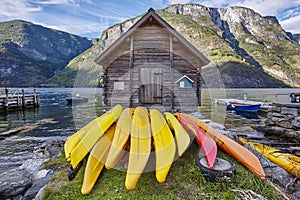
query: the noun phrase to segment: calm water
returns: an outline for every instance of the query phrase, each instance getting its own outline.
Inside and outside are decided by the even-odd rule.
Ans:
[[[100,114],[103,109],[101,106],[101,91],[93,89],[82,89],[48,88],[38,88],[37,91],[40,96],[40,108],[29,109],[22,111],[9,112],[8,114],[0,113],[0,133],[19,127],[26,126],[33,126],[42,120],[47,119],[45,120],[53,123],[43,123],[39,125],[33,130],[18,134],[3,140],[0,140],[0,174],[9,167],[16,167],[21,165],[23,161],[32,157],[32,153],[35,147],[48,140],[57,139],[64,139],[76,131],[76,127],[80,128]],[[88,97],[90,99],[87,103],[75,105],[74,106],[67,104],[66,97],[70,97],[74,94],[80,94],[80,96]]]
[[[34,147],[48,140],[57,139],[64,139],[86,124],[93,119],[102,114],[103,108],[101,105],[101,89],[87,89],[43,88],[37,88],[40,99],[41,106],[37,109],[29,109],[22,111],[11,112],[7,114],[0,113],[0,133],[25,125],[30,126],[34,125],[41,120],[46,119],[50,122],[56,123],[44,123],[39,125],[34,129],[28,132],[20,133],[16,135],[0,141],[0,174],[9,167],[15,167],[19,166],[27,159],[31,158]],[[202,93],[202,107],[199,109],[204,116],[214,121],[225,125],[226,128],[234,131],[247,132],[254,131],[248,126],[252,124],[263,123],[263,118],[256,116],[252,119],[248,119],[233,112],[229,112],[225,110],[225,106],[219,105],[215,105],[213,99],[222,98],[236,98],[243,99],[246,92],[248,99],[262,101],[267,100],[283,102],[289,102],[288,94],[292,92],[300,92],[300,89],[231,89],[226,91],[218,89],[204,89]],[[89,102],[75,105],[68,105],[65,98],[77,94],[89,98]],[[276,96],[274,94],[281,94]]]

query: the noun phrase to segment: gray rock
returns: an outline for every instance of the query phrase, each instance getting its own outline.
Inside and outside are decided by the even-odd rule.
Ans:
[[[281,127],[273,126],[275,127],[270,127],[268,131],[269,132],[265,132],[269,134],[280,135],[284,134],[286,130],[285,128]]]
[[[42,187],[37,194],[34,199],[35,200],[43,200],[44,199],[45,191],[47,185],[46,185]]]
[[[289,121],[285,120],[281,120],[276,123],[276,124],[281,127],[290,129],[294,127],[293,126]]]
[[[297,190],[300,186],[300,182],[295,181],[295,177],[289,174],[288,172],[277,165],[273,163],[259,153],[251,147],[249,146],[244,146],[257,156],[265,172],[267,178],[268,178],[279,185],[283,188],[286,188],[288,193],[292,196],[299,195]]]
[[[297,116],[298,114],[298,110],[299,109],[295,108],[282,107],[281,112],[282,115],[290,115]]]
[[[43,164],[46,160],[44,159],[29,159],[25,161],[24,162],[20,167],[20,169],[26,170],[27,171],[32,175],[33,175],[41,168]]]
[[[51,140],[44,142],[42,145],[35,148],[33,158],[37,158],[39,159],[44,158],[42,159],[48,160],[54,158],[59,157],[61,152],[63,148],[64,142],[64,140]]]
[[[29,190],[27,191],[22,199],[23,200],[31,200],[35,198],[35,197],[41,189],[42,188],[49,182],[51,177],[52,177],[53,173],[52,169],[51,171],[47,172],[49,173],[44,177],[35,182]]]
[[[276,113],[281,113],[281,106],[273,106],[272,109],[273,112]]]
[[[296,128],[300,128],[300,116],[296,117],[292,122],[292,125]]]
[[[24,193],[32,184],[32,178],[31,174],[24,170],[16,168],[17,169],[12,169],[0,175],[0,199],[15,197]]]

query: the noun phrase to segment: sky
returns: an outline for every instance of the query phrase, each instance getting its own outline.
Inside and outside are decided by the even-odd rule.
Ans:
[[[212,0],[0,0],[0,22],[16,19],[20,19],[47,27],[56,29],[82,36],[87,37],[99,38],[102,31],[111,26],[147,12],[150,7],[153,7],[155,10],[162,9],[172,4],[198,3],[208,7],[223,8],[234,6],[242,6],[250,8],[257,12],[263,16],[276,16],[283,28],[287,31],[294,33],[300,33],[300,0]]]

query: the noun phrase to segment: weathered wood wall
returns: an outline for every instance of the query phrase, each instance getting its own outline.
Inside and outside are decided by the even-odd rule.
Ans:
[[[199,70],[199,59],[193,54],[176,38],[169,33],[169,31],[156,25],[150,26],[146,25],[138,29],[129,37],[125,41],[116,51],[113,58],[106,58],[106,63],[110,64],[104,71],[104,77],[103,81],[104,85],[104,103],[109,107],[119,103],[126,107],[131,106],[154,104],[161,104],[162,106],[179,108],[186,107],[191,107],[196,110],[201,101]],[[186,75],[194,81],[192,88],[178,88],[175,82],[184,75]]]

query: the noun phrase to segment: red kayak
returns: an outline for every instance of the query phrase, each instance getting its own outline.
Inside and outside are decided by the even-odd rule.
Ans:
[[[217,151],[217,147],[216,142],[201,129],[198,127],[196,123],[191,120],[187,117],[179,113],[175,114],[175,115],[181,124],[187,132],[192,131],[194,134],[196,138],[197,142],[202,149],[205,155],[208,165],[209,169],[212,170],[213,168],[216,157]]]

